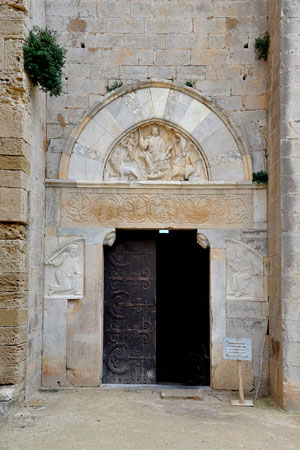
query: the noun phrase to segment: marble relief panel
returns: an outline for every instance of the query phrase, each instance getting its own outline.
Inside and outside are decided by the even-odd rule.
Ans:
[[[152,123],[137,127],[122,138],[114,147],[110,153],[104,169],[104,180],[121,180],[125,181],[136,180],[192,181],[204,181],[208,180],[208,170],[200,148],[189,138],[181,133],[176,129],[166,125],[156,123]]]
[[[142,192],[123,188],[119,190],[113,189],[101,192],[81,191],[69,191],[63,193],[62,218],[62,226],[69,226],[75,224],[89,226],[112,226],[119,227],[134,226],[142,228],[149,225],[154,226],[174,226],[191,228],[203,227],[239,228],[243,229],[251,227],[253,219],[252,197],[251,193],[236,194],[232,191],[226,192],[196,194],[193,190],[184,192],[181,188],[175,191],[163,191],[158,189],[154,191]]]
[[[54,299],[60,298],[71,299],[83,298],[84,282],[84,238],[72,238],[74,239],[69,239],[50,251],[45,258],[45,298]]]
[[[246,300],[251,301],[255,300],[260,301],[264,301],[263,280],[263,257],[256,251],[247,245],[241,242],[233,240],[226,240],[226,277],[227,281],[226,286],[226,294],[227,300]]]

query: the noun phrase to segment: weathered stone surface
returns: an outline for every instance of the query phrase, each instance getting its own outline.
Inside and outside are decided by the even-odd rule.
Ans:
[[[44,305],[44,319],[43,342],[43,370],[42,383],[44,387],[66,386],[67,382],[66,377],[66,348],[67,318],[67,299],[46,299]]]
[[[203,390],[197,389],[164,389],[166,390],[161,390],[160,394],[161,398],[166,399],[188,399],[199,400],[203,400],[204,396],[203,394]]]
[[[103,264],[103,249],[102,245],[87,245],[86,271],[85,273],[86,293],[84,299],[72,300],[68,302],[67,313],[67,380],[69,385],[76,386],[98,386],[101,382],[101,340],[98,331],[102,326],[102,319],[99,313],[100,311],[98,299],[102,292],[103,274],[102,270]],[[94,264],[96,260],[99,264]]]
[[[27,310],[25,309],[1,309],[0,307],[0,326],[10,327],[14,327],[18,326],[25,325],[27,321]]]
[[[27,223],[28,218],[27,215],[27,193],[24,189],[20,189],[0,188],[0,220],[7,222],[16,222]]]
[[[0,170],[0,187],[3,188],[21,188],[27,191],[29,191],[30,187],[29,184],[29,176],[22,171],[16,170]]]
[[[84,32],[86,28],[87,24],[86,21],[78,19],[73,19],[71,20],[70,21],[67,30],[73,32]]]
[[[25,271],[25,267],[24,270],[25,273],[0,273],[0,293],[14,292],[16,293],[23,292],[23,290],[27,290],[28,288],[28,275]]]
[[[26,337],[27,331],[25,326],[19,327],[10,327],[6,326],[0,328],[0,346],[3,345],[15,345],[26,342]],[[0,318],[1,316],[1,309],[0,311]]]
[[[29,120],[28,113],[24,107],[18,109],[7,104],[0,104],[0,136],[6,138],[23,138],[27,142],[29,142],[29,133],[28,135]]]
[[[22,171],[28,173],[29,169],[29,162],[24,158],[20,156],[21,157],[9,156],[0,156],[0,165],[1,169],[10,170]]]
[[[27,251],[28,247],[26,241],[16,240],[0,240],[0,271],[3,275],[6,272],[26,272]]]
[[[8,286],[3,286],[3,290],[8,290],[5,292],[0,292],[0,308],[6,308],[10,309],[17,308],[23,308],[23,309],[27,307],[27,292],[22,292],[21,289],[17,292],[9,292],[14,288],[13,284],[11,287],[8,282]],[[1,278],[3,281],[3,274]],[[11,279],[9,279],[10,283]],[[23,287],[22,285],[21,288]]]
[[[1,362],[0,369],[0,384],[13,384],[18,382],[23,379],[24,375],[25,362],[26,352],[26,348],[25,344],[17,344],[19,345],[8,346],[4,346],[0,345],[0,358]]]
[[[0,223],[0,240],[11,240],[16,239],[21,240],[25,240],[26,238],[27,231],[25,225],[13,223]]]
[[[0,155],[4,155],[23,156],[28,160],[29,156],[29,144],[22,139],[6,138],[4,138],[0,137]]]

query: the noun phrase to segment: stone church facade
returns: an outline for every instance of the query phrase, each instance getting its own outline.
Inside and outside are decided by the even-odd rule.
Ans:
[[[293,0],[214,0],[65,0],[4,0],[0,5],[0,67],[1,82],[0,117],[0,411],[5,411],[29,399],[40,388],[100,386],[108,368],[119,382],[137,380],[159,381],[147,367],[139,379],[138,368],[150,355],[129,352],[129,376],[125,370],[124,342],[118,345],[119,320],[124,318],[124,305],[128,284],[144,291],[154,282],[148,266],[137,266],[124,276],[124,257],[132,258],[119,244],[122,229],[137,235],[140,231],[193,232],[195,245],[209,256],[205,275],[209,290],[206,320],[209,368],[208,384],[214,389],[237,389],[236,362],[223,359],[222,344],[225,337],[252,339],[253,359],[243,365],[247,391],[272,395],[285,409],[300,410],[299,255],[299,198],[300,174],[298,166],[298,28],[300,17],[299,3]],[[22,45],[33,25],[58,30],[60,43],[67,49],[62,95],[56,98],[48,96],[32,86],[23,68]],[[267,62],[255,59],[254,40],[269,30],[271,44]],[[148,339],[155,339],[156,329],[144,321],[133,326],[145,348]],[[145,304],[131,294],[125,313],[135,318]],[[269,179],[268,186],[252,182],[253,173],[267,170]],[[115,335],[108,332],[105,315],[110,310]],[[189,265],[189,252],[181,254],[177,264]],[[195,289],[191,311],[200,302],[201,292]],[[107,304],[108,283],[114,294],[111,304]],[[114,81],[123,82],[120,87],[106,93]],[[113,260],[114,268],[109,274],[106,260]],[[188,300],[183,297],[177,308],[185,308]],[[134,259],[141,260],[141,254],[135,251]],[[182,324],[184,332],[188,332],[188,324]]]

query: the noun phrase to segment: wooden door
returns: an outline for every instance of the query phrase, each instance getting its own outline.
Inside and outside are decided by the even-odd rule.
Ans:
[[[146,232],[118,231],[115,244],[111,247],[105,247],[104,315],[104,350],[103,383],[145,384],[156,382],[156,351],[155,347],[156,339],[156,307],[155,303],[156,287],[156,241],[154,235]]]

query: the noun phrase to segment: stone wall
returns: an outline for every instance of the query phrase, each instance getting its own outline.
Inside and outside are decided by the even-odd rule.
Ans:
[[[46,96],[39,90],[34,87],[31,91],[30,160],[30,183],[29,206],[30,221],[29,234],[29,284],[28,307],[28,327],[27,350],[26,373],[26,400],[41,386],[41,365],[43,310],[43,289],[44,267],[44,239],[45,189],[44,183],[45,173],[46,121]],[[45,25],[45,6],[43,0],[35,0],[32,4],[31,9],[32,25],[38,25],[42,27]]]
[[[268,186],[268,255],[270,263],[269,284],[270,318],[270,386],[272,395],[280,402],[282,402],[282,349],[281,345],[282,339],[281,312],[281,187],[280,164],[280,44],[280,31],[281,0],[271,0],[269,6],[269,30],[271,43],[268,58],[268,148],[267,152],[269,181]]]
[[[299,41],[300,5],[298,1],[292,0],[282,0],[281,36],[281,57],[280,102],[281,106],[280,111],[281,134],[280,145],[281,152],[280,156],[281,210],[281,257],[282,283],[281,287],[282,309],[282,362],[283,404],[284,408],[289,409],[300,410],[300,322],[299,316],[300,300],[300,258],[299,254],[300,232],[299,228],[300,212],[300,170],[299,147],[299,97],[300,87],[299,72],[300,68]]]
[[[189,79],[203,95],[211,98],[226,110],[241,128],[252,153],[254,172],[265,168],[266,98],[266,63],[256,60],[253,46],[255,38],[267,30],[267,0],[219,1],[204,0],[200,2],[192,0],[159,1],[149,0],[92,0],[83,2],[76,0],[51,0],[46,1],[47,25],[60,32],[60,41],[68,49],[62,97],[49,99],[47,125],[50,143],[47,158],[47,177],[57,179],[60,154],[71,131],[86,109],[106,94],[106,86],[117,79],[124,83],[151,78],[175,80],[184,83]]]
[[[270,379],[271,393],[285,409],[300,410],[300,374],[299,295],[300,281],[299,262],[299,220],[300,216],[299,197],[300,176],[299,165],[299,76],[300,60],[297,52],[299,41],[298,35],[300,16],[300,3],[292,0],[273,1],[269,4],[269,26],[271,41],[268,69],[268,160],[269,182],[269,205],[268,252],[270,260],[269,294],[270,302]]]
[[[48,178],[58,178],[58,167],[62,150],[66,150],[66,143],[72,131],[80,122],[86,111],[106,94],[106,86],[121,80],[124,85],[147,79],[168,79],[184,84],[190,80],[201,94],[223,108],[236,123],[241,131],[242,137],[251,153],[254,172],[265,170],[266,125],[266,113],[267,99],[266,92],[267,64],[256,59],[253,45],[256,37],[265,33],[267,29],[267,0],[236,2],[207,0],[199,2],[184,0],[179,1],[129,0],[114,1],[104,0],[81,2],[77,0],[68,0],[62,5],[56,0],[46,1],[46,17],[47,25],[59,31],[61,43],[68,49],[64,80],[63,95],[57,99],[49,99],[47,106],[47,130],[49,142],[46,173]],[[255,360],[260,361],[263,338],[266,328],[267,304],[254,314],[251,301],[247,308],[235,310],[228,321],[228,334],[238,325],[240,334],[251,331],[255,344]],[[267,341],[263,362],[263,381],[262,392],[268,392],[268,345]],[[255,362],[254,377],[257,385],[261,369],[260,364]],[[260,237],[266,233],[262,224],[256,233]],[[90,179],[93,174],[90,170],[85,179]],[[253,331],[259,322],[260,332]]]
[[[28,290],[31,299],[36,295],[32,269],[29,274],[29,261],[32,267],[34,248],[42,250],[42,241],[35,242],[35,228],[42,225],[43,207],[38,206],[33,210],[34,200],[37,195],[43,200],[43,184],[44,172],[37,167],[43,167],[43,148],[40,144],[40,133],[43,133],[44,97],[35,89],[31,90],[29,81],[23,70],[23,58],[22,47],[29,30],[33,24],[40,24],[44,9],[44,2],[32,2],[32,10],[30,10],[30,2],[23,0],[9,1],[3,0],[0,7],[0,69],[1,89],[0,112],[0,205],[0,343],[0,386],[0,412],[24,397],[24,384],[26,365],[26,350],[28,307]],[[39,116],[39,123],[37,123],[37,112]],[[43,280],[40,275],[39,284]]]

